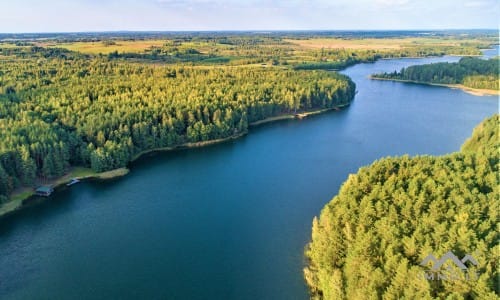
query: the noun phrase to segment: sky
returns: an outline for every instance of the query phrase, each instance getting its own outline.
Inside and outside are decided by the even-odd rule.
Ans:
[[[260,30],[381,30],[416,29],[498,29],[500,16],[500,0],[276,0],[272,1],[260,0],[0,0],[0,33],[39,32],[118,31],[122,30],[141,31],[155,30],[162,31]]]

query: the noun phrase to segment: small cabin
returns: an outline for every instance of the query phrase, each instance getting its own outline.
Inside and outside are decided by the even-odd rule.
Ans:
[[[42,187],[38,187],[35,191],[35,195],[40,196],[42,196],[47,197],[51,195],[54,190],[52,187],[46,186],[40,186]]]

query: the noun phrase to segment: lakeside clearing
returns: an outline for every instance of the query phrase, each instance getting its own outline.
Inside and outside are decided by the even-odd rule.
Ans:
[[[89,168],[79,167],[72,167],[65,175],[51,180],[47,180],[39,184],[57,188],[69,182],[73,177],[80,180],[97,179],[109,179],[123,176],[129,173],[129,169],[125,168],[121,168],[100,173],[96,172]],[[11,196],[11,200],[0,206],[0,217],[1,217],[22,208],[25,203],[25,201],[34,195],[34,188],[28,187],[21,187],[14,191]]]
[[[104,172],[96,172],[89,168],[81,167],[72,167],[66,174],[60,177],[45,181],[39,185],[46,185],[57,188],[67,183],[73,178],[81,180],[98,179],[107,180],[127,175],[131,171],[127,168],[120,168]],[[135,161],[144,155],[157,152],[164,152],[201,147],[222,143],[240,138],[249,132],[241,132],[225,138],[204,141],[192,143],[186,143],[170,147],[156,148],[143,151],[135,155],[131,160],[131,162]],[[0,206],[0,217],[4,216],[22,208],[26,200],[34,195],[34,188],[28,187],[20,187],[11,194],[11,200]],[[349,103],[334,107],[295,113],[296,114],[285,114],[256,121],[249,124],[249,127],[253,127],[268,123],[284,120],[295,119],[300,119],[334,110],[339,110],[349,105]]]
[[[375,80],[392,81],[397,82],[410,83],[424,85],[437,86],[450,88],[455,89],[459,89],[467,93],[477,96],[500,96],[500,90],[478,89],[467,87],[461,84],[444,84],[425,82],[416,81],[399,79],[383,78],[376,77],[372,76],[369,76],[370,79]]]

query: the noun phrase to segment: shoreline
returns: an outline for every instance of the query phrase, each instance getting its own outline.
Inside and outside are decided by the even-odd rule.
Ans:
[[[55,189],[65,185],[72,179],[75,178],[81,181],[85,180],[96,179],[104,180],[121,177],[129,173],[129,169],[125,167],[99,173],[94,171],[89,168],[81,167],[71,167],[69,171],[64,175],[47,181],[39,185],[48,185]],[[20,187],[11,194],[10,198],[11,200],[0,206],[0,218],[1,218],[23,208],[31,198],[35,196],[34,188],[30,187]]]
[[[147,154],[158,152],[166,152],[187,149],[197,148],[226,142],[231,140],[235,140],[248,134],[248,130],[244,132],[240,132],[224,138],[210,140],[198,142],[190,142],[181,144],[174,146],[157,148],[145,150],[133,156],[130,162],[133,162],[139,159],[143,156]],[[349,105],[351,103],[347,103],[330,108],[299,112],[295,114],[284,114],[272,117],[269,117],[264,119],[249,123],[248,126],[250,128],[269,123],[285,120],[298,119],[302,119],[314,115],[334,110],[339,110]]]
[[[131,170],[125,167],[98,173],[89,168],[75,166],[70,168],[69,172],[64,175],[45,182],[44,185],[48,185],[55,189],[65,185],[73,178],[79,179],[81,181],[93,179],[109,180],[127,175]],[[178,150],[197,148],[222,143],[240,138],[248,134],[248,131],[237,133],[225,138],[204,141],[192,143],[192,142],[180,144],[175,146],[150,149],[142,151],[132,157],[129,163],[136,161],[147,154],[159,152],[166,152]],[[34,197],[34,188],[28,187],[20,187],[11,194],[9,201],[0,206],[0,218],[4,217],[25,207],[31,198]],[[295,113],[296,114],[285,114],[267,118],[253,122],[248,125],[249,128],[258,126],[264,124],[285,120],[296,119],[300,120],[309,116],[320,114],[334,110],[339,110],[350,105],[350,103],[347,103],[333,107]]]
[[[461,84],[442,84],[436,83],[424,82],[409,80],[398,79],[384,78],[369,76],[370,80],[375,80],[390,81],[397,82],[410,83],[422,85],[445,87],[453,89],[459,89],[469,94],[477,96],[500,96],[500,90],[480,89],[472,88],[465,86]]]
[[[221,143],[228,142],[226,141],[237,139],[247,134],[247,132],[243,132],[241,133],[237,133],[225,138],[216,139],[198,142],[192,143],[194,142],[185,143],[174,146],[168,147],[155,148],[142,151],[137,154],[133,156],[129,163],[133,162],[139,159],[143,156],[147,154],[158,152],[166,152],[178,150],[197,148],[216,144]]]
[[[443,55],[438,55],[420,56],[416,56],[396,57],[388,57],[380,58],[380,60],[389,60],[410,59],[414,59],[433,58],[440,58],[448,56],[453,57],[481,57],[484,55],[482,54],[467,54],[469,55],[461,54],[445,54]],[[489,49],[479,49],[482,50],[492,50],[493,48]]]
[[[294,119],[299,119],[299,120],[313,115],[320,114],[330,111],[335,110],[339,110],[345,107],[349,106],[350,103],[345,104],[341,104],[334,107],[314,110],[305,111],[294,113],[285,114],[273,117],[271,117],[256,121],[249,123],[249,128],[258,126],[264,124],[270,123],[278,121]]]

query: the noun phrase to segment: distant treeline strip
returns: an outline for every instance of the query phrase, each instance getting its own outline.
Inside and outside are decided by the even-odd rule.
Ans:
[[[368,50],[331,49],[323,49],[317,53],[318,58],[323,59],[325,61],[313,62],[303,62],[292,66],[296,70],[313,70],[317,69],[328,70],[341,70],[358,63],[374,62],[379,59],[386,58],[424,57],[433,56],[442,56],[447,54],[464,55],[477,55],[481,53],[477,48],[463,47],[448,47],[444,46],[438,47],[420,47],[411,47],[398,50],[386,50],[382,51]],[[331,61],[331,57],[335,57],[335,61]]]

